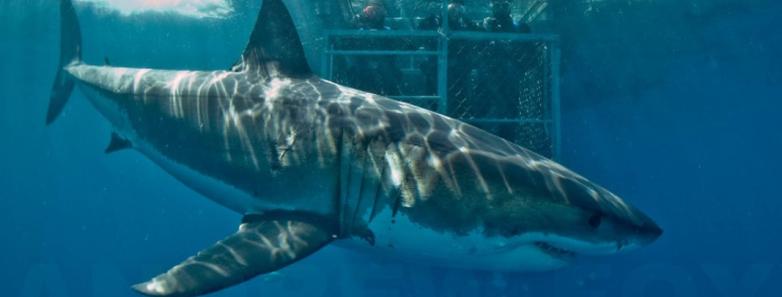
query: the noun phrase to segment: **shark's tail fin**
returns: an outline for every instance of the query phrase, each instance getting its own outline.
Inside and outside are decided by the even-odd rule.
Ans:
[[[80,26],[76,13],[71,0],[61,0],[61,32],[60,61],[57,67],[57,74],[52,89],[49,106],[46,119],[46,125],[50,124],[59,116],[68,100],[74,87],[74,82],[70,75],[64,71],[65,67],[73,63],[77,63],[81,61],[81,46],[82,42]]]

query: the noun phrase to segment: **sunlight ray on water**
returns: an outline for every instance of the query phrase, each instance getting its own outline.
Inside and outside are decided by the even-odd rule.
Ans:
[[[76,0],[85,3],[93,3],[99,7],[118,12],[124,15],[128,15],[152,12],[177,14],[189,17],[200,18],[224,18],[230,16],[234,11],[232,4],[226,0]]]

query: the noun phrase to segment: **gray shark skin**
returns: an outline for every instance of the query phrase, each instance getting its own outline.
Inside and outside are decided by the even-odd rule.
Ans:
[[[294,24],[281,0],[265,0],[249,43],[238,64],[228,71],[176,71],[87,65],[81,61],[79,24],[70,0],[61,0],[63,33],[61,63],[53,89],[47,123],[51,123],[63,108],[75,84],[116,129],[107,153],[129,148],[139,151],[195,191],[244,216],[240,230],[148,282],[133,287],[141,293],[153,296],[194,296],[216,291],[264,273],[276,271],[331,243],[376,254],[464,268],[518,271],[555,269],[566,264],[579,255],[600,255],[632,250],[653,242],[663,232],[651,219],[610,192],[554,162],[482,130],[431,111],[320,79],[309,70]]]

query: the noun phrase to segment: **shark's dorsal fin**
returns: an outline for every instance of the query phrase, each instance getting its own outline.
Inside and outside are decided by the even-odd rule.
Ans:
[[[256,72],[261,75],[271,77],[280,75],[294,77],[305,77],[313,74],[306,60],[306,56],[294,23],[290,14],[282,0],[264,0],[248,44],[241,57],[241,59],[231,70]]]

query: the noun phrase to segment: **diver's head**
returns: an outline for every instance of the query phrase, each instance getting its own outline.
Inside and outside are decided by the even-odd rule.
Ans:
[[[511,5],[510,1],[506,0],[493,0],[491,3],[492,11],[493,15],[495,18],[504,17],[509,17],[511,13]]]
[[[373,27],[383,27],[384,25],[387,14],[385,7],[381,1],[377,0],[370,0],[362,11],[361,15],[366,23]]]
[[[447,9],[448,13],[449,22],[453,24],[458,24],[464,22],[465,17],[466,13],[466,9],[464,5],[459,2],[455,1],[448,5]]]

